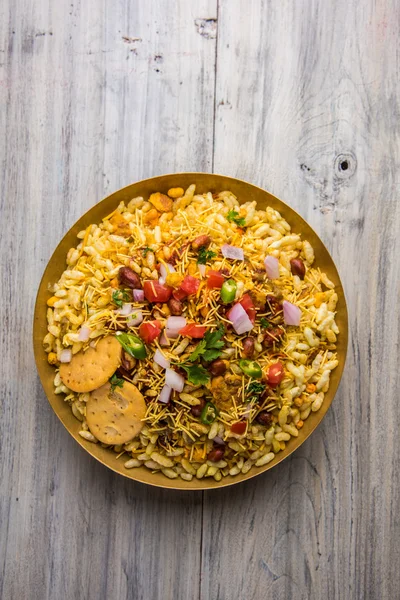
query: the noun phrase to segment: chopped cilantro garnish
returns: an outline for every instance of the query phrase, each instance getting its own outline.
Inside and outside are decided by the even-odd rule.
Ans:
[[[207,362],[213,361],[221,355],[221,349],[224,345],[224,341],[221,340],[225,332],[224,327],[221,326],[212,332],[207,331],[203,339],[198,343],[196,348],[189,357],[189,361],[193,362],[200,358]],[[183,363],[178,365],[186,371],[188,380],[191,383],[195,385],[207,384],[210,379],[210,375],[204,367],[198,364]]]
[[[247,389],[248,394],[247,401],[257,401],[259,397],[265,390],[265,385],[257,381],[252,381],[247,388]]]
[[[224,341],[221,340],[224,334],[224,329],[225,328],[221,327],[212,332],[208,330],[204,337],[198,344],[196,348],[189,357],[189,361],[193,362],[201,357],[207,362],[214,360],[221,355],[221,350],[224,345]]]
[[[189,357],[189,360],[193,362],[193,361],[197,360],[200,356],[204,354],[206,347],[206,343],[205,339],[202,339],[197,345],[195,350],[193,351]]]
[[[216,256],[216,252],[209,250],[204,246],[201,246],[198,251],[198,258],[197,260],[198,264],[205,264],[210,260]]]
[[[142,249],[143,258],[144,256],[145,258],[148,252],[153,252],[153,249],[150,247],[146,247]]]
[[[204,367],[200,365],[190,365],[180,364],[179,366],[185,370],[187,374],[187,378],[190,383],[197,385],[207,384],[210,379],[210,376]]]
[[[122,388],[124,384],[124,379],[120,378],[115,374],[109,379],[109,381],[111,385],[111,390],[114,391],[116,387],[118,387]]]
[[[268,329],[272,327],[271,323],[264,317],[263,316],[260,320],[260,324],[262,328],[264,328]]]
[[[121,308],[123,303],[129,301],[130,299],[129,295],[128,294],[125,290],[115,290],[112,294],[112,299],[117,306]]]
[[[230,210],[227,215],[227,219],[229,222],[233,222],[240,227],[244,227],[245,225],[245,217],[239,217],[239,213],[233,210]]]
[[[265,385],[257,381],[252,381],[247,388],[250,393],[258,394],[262,393],[265,389]]]

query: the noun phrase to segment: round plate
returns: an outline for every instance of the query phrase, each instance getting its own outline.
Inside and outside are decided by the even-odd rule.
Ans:
[[[54,252],[44,272],[39,288],[35,306],[33,336],[35,360],[42,384],[48,399],[54,411],[68,431],[87,452],[109,468],[122,475],[140,482],[160,487],[175,489],[202,490],[227,486],[249,479],[276,466],[301,445],[315,429],[326,413],[338,388],[345,362],[348,337],[348,326],[347,309],[342,285],[335,265],[325,246],[313,230],[301,216],[279,199],[268,192],[244,181],[215,174],[197,173],[183,173],[155,177],[128,186],[112,194],[97,204],[79,219],[63,238]],[[92,223],[98,223],[115,209],[121,201],[128,201],[137,196],[147,197],[152,193],[158,191],[165,193],[172,187],[182,187],[186,189],[192,183],[196,183],[196,193],[230,191],[237,196],[239,202],[256,201],[259,208],[264,210],[268,205],[280,212],[290,225],[293,231],[300,234],[312,244],[316,255],[315,265],[321,268],[335,284],[339,299],[337,310],[336,321],[340,330],[337,343],[337,350],[339,365],[332,373],[329,390],[319,411],[310,414],[297,438],[292,438],[283,451],[269,464],[261,468],[254,467],[246,474],[224,477],[219,483],[210,478],[187,482],[179,478],[171,480],[161,473],[152,473],[144,467],[125,470],[123,457],[117,460],[116,453],[101,446],[84,440],[79,434],[80,423],[73,415],[69,405],[65,403],[62,396],[54,393],[54,368],[48,364],[42,341],[47,331],[46,302],[49,296],[48,287],[58,280],[66,266],[65,260],[68,250],[77,244],[76,234]]]

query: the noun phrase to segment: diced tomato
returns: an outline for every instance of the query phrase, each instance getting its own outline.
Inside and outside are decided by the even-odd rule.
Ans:
[[[179,331],[180,335],[198,339],[203,338],[207,330],[207,328],[203,326],[198,325],[195,323],[189,323],[183,328]]]
[[[276,362],[269,367],[267,374],[267,380],[269,385],[273,388],[277,387],[281,383],[284,378],[284,367],[281,362]]]
[[[155,303],[159,302],[163,303],[168,301],[170,299],[172,292],[172,288],[161,284],[155,280],[148,281],[143,282],[143,288],[146,299],[150,302]]]
[[[237,435],[242,435],[245,433],[246,429],[246,422],[244,421],[239,421],[241,422],[234,423],[231,427],[231,428],[232,433],[239,434]]]
[[[139,330],[139,334],[143,341],[147,344],[152,342],[159,337],[162,328],[161,323],[157,320],[153,320],[155,321],[150,321],[144,322],[140,325]]]
[[[256,316],[256,312],[254,304],[249,294],[245,294],[239,302],[242,306],[248,315],[250,320],[254,324]]]
[[[222,286],[225,280],[221,272],[213,270],[208,270],[206,274],[207,280],[207,288],[212,289],[220,289]]]
[[[179,288],[179,290],[180,290],[186,294],[186,296],[192,295],[196,293],[200,285],[200,280],[190,275],[186,275]]]
[[[180,289],[175,289],[177,290],[173,290],[172,295],[174,298],[175,299],[180,301],[187,297],[187,293]]]

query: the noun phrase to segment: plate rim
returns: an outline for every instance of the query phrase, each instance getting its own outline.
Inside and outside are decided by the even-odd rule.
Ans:
[[[37,290],[34,308],[33,327],[33,342],[35,362],[40,381],[47,400],[58,418],[69,433],[85,451],[102,464],[116,473],[126,478],[143,484],[165,489],[184,491],[204,491],[224,488],[247,481],[277,466],[294,452],[299,449],[321,423],[330,407],[339,389],[345,367],[349,341],[348,318],[348,312],[345,291],[336,265],[330,253],[316,231],[311,226],[299,213],[282,199],[263,188],[247,181],[232,176],[214,173],[185,171],[180,173],[170,173],[159,175],[133,182],[113,192],[94,204],[78,218],[63,236],[53,251],[45,267]],[[290,440],[291,444],[270,463],[261,467],[253,468],[247,473],[224,477],[218,482],[211,478],[197,479],[187,482],[179,478],[175,479],[168,479],[164,474],[161,482],[147,468],[144,472],[149,475],[149,480],[137,478],[133,475],[146,468],[142,467],[123,471],[104,460],[91,450],[101,445],[89,442],[73,431],[64,421],[61,414],[61,408],[57,410],[50,398],[44,380],[44,369],[48,370],[47,354],[43,351],[42,338],[43,331],[40,324],[40,311],[46,313],[47,305],[42,303],[42,294],[47,292],[46,277],[52,262],[69,237],[73,235],[79,223],[85,220],[96,207],[100,210],[101,206],[121,196],[134,186],[144,186],[156,181],[173,178],[191,177],[196,185],[196,178],[212,177],[220,181],[231,181],[237,184],[254,188],[258,194],[266,194],[275,200],[296,217],[296,225],[289,224],[295,229],[299,222],[305,229],[309,229],[316,238],[329,258],[339,283],[342,318],[345,328],[340,330],[341,360],[335,370],[336,380],[328,402],[324,402],[320,410],[314,414],[314,418],[306,433],[301,437]],[[115,453],[109,449],[104,449],[110,457],[116,457]],[[57,400],[64,402],[62,395],[56,395]],[[61,270],[65,270],[65,257]],[[79,423],[73,415],[71,409],[68,408],[73,418]],[[43,357],[47,366],[43,368]],[[299,438],[299,443],[292,443]],[[175,485],[179,481],[180,485]]]

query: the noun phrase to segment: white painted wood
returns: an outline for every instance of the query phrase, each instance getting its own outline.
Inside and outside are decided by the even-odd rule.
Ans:
[[[399,4],[393,0],[301,1],[211,0],[96,1],[4,0],[0,5],[0,217],[3,228],[0,240],[0,350],[1,411],[0,432],[0,598],[14,599],[93,598],[260,600],[265,598],[318,600],[395,599],[399,589],[400,499],[398,369],[399,226],[398,177],[399,159]],[[348,364],[340,392],[322,425],[296,453],[276,469],[237,487],[204,494],[165,493],[123,480],[84,454],[59,424],[45,400],[34,366],[30,338],[34,297],[42,271],[59,238],[88,207],[112,191],[137,179],[172,171],[213,169],[266,187],[301,212],[318,231],[336,259],[345,287],[350,311],[351,335]],[[348,169],[340,171],[337,164],[346,160]]]
[[[205,493],[202,598],[233,598],[248,600],[263,598],[308,599],[396,598],[399,594],[400,482],[399,399],[399,310],[400,272],[398,267],[400,218],[398,195],[399,143],[399,53],[398,30],[400,5],[394,1],[278,2],[219,1],[219,19],[214,170],[242,178],[269,189],[297,209],[317,230],[333,254],[344,283],[350,314],[350,341],[348,363],[340,391],[322,425],[304,445],[281,466],[252,482],[218,493]],[[349,169],[340,171],[337,167],[341,154]]]
[[[85,210],[110,192],[136,180],[169,171],[211,170],[213,132],[215,39],[197,32],[196,20],[216,18],[216,0],[173,3],[129,1],[5,1],[0,4],[0,101],[1,237],[0,370],[1,392],[0,451],[0,597],[6,599],[99,599],[199,598],[202,494],[170,493],[145,487],[115,475],[84,454],[59,423],[47,403],[37,377],[31,347],[31,324],[36,290],[46,262],[62,235]]]

